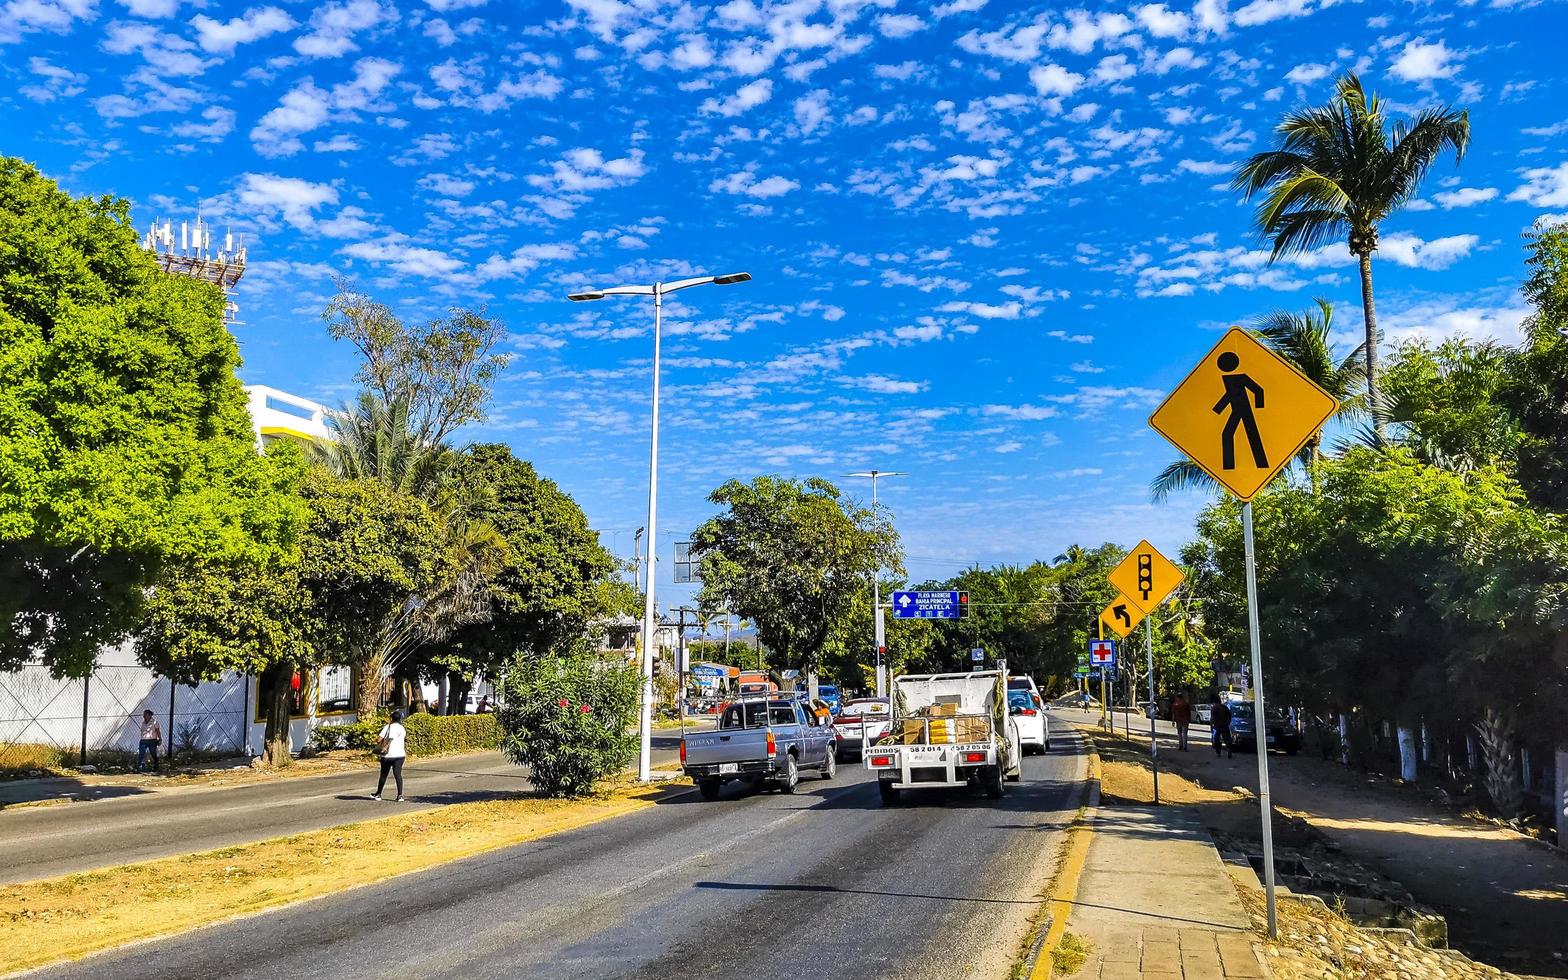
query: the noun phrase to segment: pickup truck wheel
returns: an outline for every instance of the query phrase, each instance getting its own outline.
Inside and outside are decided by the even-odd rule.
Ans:
[[[1001,766],[990,766],[981,771],[980,784],[987,797],[994,800],[1004,798],[1005,788]]]
[[[697,781],[697,787],[703,799],[709,801],[715,800],[719,797],[722,784],[719,780],[713,779],[703,779]]]
[[[781,792],[787,794],[793,794],[796,790],[799,780],[799,773],[795,755],[786,753],[784,772],[778,783],[778,787]]]
[[[836,774],[837,764],[837,756],[835,751],[829,751],[827,755],[821,771],[821,778],[825,781],[833,779]]]
[[[898,802],[900,795],[900,790],[894,787],[891,780],[878,779],[878,784],[881,803],[885,806],[891,806]]]

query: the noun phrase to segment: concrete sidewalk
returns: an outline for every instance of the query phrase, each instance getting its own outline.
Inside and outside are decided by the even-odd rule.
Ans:
[[[1073,977],[1082,980],[1259,980],[1268,976],[1255,947],[1247,915],[1213,844],[1195,814],[1190,809],[1166,807],[1101,807],[1094,820],[1092,837],[1066,929],[1088,941],[1093,952]]]

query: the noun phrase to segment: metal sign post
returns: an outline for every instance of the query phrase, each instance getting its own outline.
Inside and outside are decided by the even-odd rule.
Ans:
[[[1267,759],[1266,722],[1257,602],[1252,506],[1249,500],[1242,507],[1246,588],[1247,592],[1249,633],[1254,697],[1254,725],[1258,766],[1267,913],[1270,937],[1277,937],[1277,927],[1272,832],[1272,814]]]
[[[1272,816],[1268,777],[1265,706],[1260,645],[1251,501],[1338,410],[1338,402],[1290,363],[1246,331],[1232,327],[1150,416],[1149,424],[1243,503],[1242,514],[1254,715],[1269,935],[1278,938],[1272,839]]]
[[[1147,662],[1149,673],[1149,697],[1150,701],[1149,716],[1151,747],[1151,765],[1153,780],[1153,803],[1159,805],[1157,732],[1156,728],[1157,700],[1154,664],[1152,653],[1152,619],[1145,618]]]
[[[874,610],[874,640],[875,644],[874,659],[874,686],[877,697],[886,697],[886,673],[884,665],[884,655],[886,650],[884,609],[881,605],[877,605]]]

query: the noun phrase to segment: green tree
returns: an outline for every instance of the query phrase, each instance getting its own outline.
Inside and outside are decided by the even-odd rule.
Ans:
[[[694,531],[692,553],[699,562],[703,586],[696,599],[703,608],[726,608],[753,622],[774,666],[806,670],[819,668],[824,645],[848,614],[869,576],[881,568],[902,574],[897,534],[883,515],[851,503],[834,484],[817,477],[803,481],[763,476],[748,484],[733,480],[716,489],[708,500],[725,509]]]
[[[214,285],[162,272],[129,223],[127,202],[111,198],[75,199],[21,160],[0,157],[0,672],[40,654],[58,675],[89,674],[99,648],[126,640],[141,617],[147,588],[168,562],[219,561],[261,569],[291,559],[304,512],[288,490],[289,475],[257,455],[237,369],[238,348],[223,323],[224,294]]]
[[[451,549],[444,525],[424,502],[392,490],[373,480],[344,480],[318,469],[307,478],[302,492],[313,513],[309,533],[312,539],[301,572],[312,594],[319,621],[320,645],[328,659],[351,664],[357,672],[356,706],[362,720],[375,715],[387,655],[407,643],[423,628],[421,610],[439,594],[439,586],[455,578],[458,561]]]
[[[1380,224],[1416,195],[1427,172],[1446,149],[1461,160],[1470,142],[1469,113],[1444,106],[1421,110],[1413,120],[1388,122],[1380,99],[1367,93],[1353,72],[1338,79],[1335,95],[1326,105],[1300,108],[1287,114],[1277,128],[1277,147],[1254,155],[1238,168],[1231,184],[1248,199],[1264,195],[1256,213],[1257,228],[1272,244],[1271,261],[1289,253],[1309,251],[1344,236],[1359,265],[1364,317],[1367,391],[1376,439],[1383,440],[1383,412],[1378,381],[1378,335],[1373,293],[1371,257],[1378,247]]]
[[[496,667],[515,655],[540,656],[586,634],[589,617],[596,615],[603,585],[614,569],[614,559],[603,549],[579,505],[550,480],[540,477],[530,463],[516,458],[507,446],[481,443],[458,455],[452,477],[470,503],[468,517],[493,529],[506,547],[487,586],[488,615],[460,628],[441,644],[445,649],[437,661],[453,670],[463,682],[450,700],[461,703],[462,688],[481,672],[494,677]]]
[[[1519,423],[1522,437],[1518,452],[1518,478],[1536,505],[1559,513],[1568,512],[1568,415],[1568,222],[1537,227],[1529,236],[1528,277],[1521,291],[1534,308],[1525,325],[1526,342],[1511,366],[1512,381],[1506,399]]]
[[[1344,356],[1334,353],[1332,340],[1334,307],[1326,300],[1318,297],[1315,308],[1302,313],[1276,310],[1258,319],[1251,327],[1262,341],[1340,403],[1334,418],[1344,420],[1354,418],[1365,410],[1366,400],[1362,391],[1364,377],[1353,364],[1363,349],[1359,346]],[[1151,482],[1151,495],[1156,502],[1164,501],[1171,493],[1193,488],[1214,489],[1217,485],[1211,476],[1190,460],[1183,458],[1171,463]],[[1307,470],[1314,487],[1316,483],[1316,466],[1322,455],[1322,432],[1321,428],[1303,446],[1295,461]]]
[[[453,308],[447,316],[412,326],[405,323],[385,305],[354,289],[345,279],[337,281],[337,293],[323,314],[333,338],[352,342],[363,360],[356,378],[381,405],[396,406],[406,414],[412,441],[420,447],[442,447],[459,426],[484,421],[496,379],[511,357],[493,350],[506,336],[506,326],[480,310]]]

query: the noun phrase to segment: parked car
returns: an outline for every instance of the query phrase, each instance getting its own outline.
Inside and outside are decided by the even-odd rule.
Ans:
[[[1010,686],[1008,692],[1009,714],[1017,726],[1022,750],[1026,755],[1035,750],[1042,754],[1050,749],[1049,723],[1045,713],[1044,704],[1038,693],[1025,689],[1014,688]]]
[[[1268,711],[1265,730],[1266,749],[1282,751],[1293,756],[1299,752],[1302,742],[1300,733],[1292,726],[1283,712]],[[1242,750],[1255,749],[1255,705],[1248,701],[1229,704],[1232,715],[1230,727],[1235,748]]]
[[[1211,703],[1202,703],[1193,705],[1193,718],[1195,722],[1206,725],[1211,723],[1213,706]]]
[[[834,729],[807,700],[795,695],[764,695],[739,698],[724,707],[715,731],[685,734],[680,741],[680,757],[684,772],[693,779],[705,800],[716,800],[725,781],[741,780],[753,785],[767,783],[785,793],[794,793],[801,770],[815,770],[826,780],[836,775],[836,749]]]
[[[837,750],[841,761],[846,761],[851,756],[861,756],[866,746],[873,745],[889,733],[891,722],[891,703],[889,698],[862,698],[847,701],[834,722]]]

